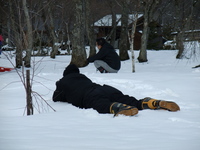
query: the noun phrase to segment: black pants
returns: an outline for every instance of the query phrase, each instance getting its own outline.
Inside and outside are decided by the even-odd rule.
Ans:
[[[97,85],[96,87],[86,94],[86,95],[83,101],[84,101],[83,104],[84,108],[92,108],[96,110],[100,113],[110,113],[110,107],[113,102],[117,102],[133,106],[137,107],[140,111],[142,109],[141,106],[141,101],[133,97],[128,95],[124,95],[122,92],[115,88],[107,85],[102,85],[104,86]]]

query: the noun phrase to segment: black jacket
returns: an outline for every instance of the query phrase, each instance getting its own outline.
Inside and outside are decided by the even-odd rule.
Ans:
[[[56,89],[53,94],[53,100],[54,102],[58,101],[71,103],[73,105],[80,108],[92,108],[96,110],[100,113],[110,113],[110,105],[114,102],[118,102],[126,104],[133,106],[136,106],[139,110],[141,107],[141,103],[133,97],[128,97],[130,96],[125,95],[120,91],[110,86],[106,85],[101,86],[101,85],[94,83],[88,78],[84,75],[79,73],[79,69],[74,65],[70,65],[64,70],[63,74],[63,78],[56,82]]]
[[[56,89],[54,92],[53,96],[53,100],[54,102],[58,101],[67,102],[72,104],[75,106],[82,108],[84,108],[83,104],[83,100],[84,96],[96,86],[98,86],[98,85],[94,83],[88,78],[84,75],[79,73],[79,69],[74,65],[70,65],[64,70],[63,74],[63,78],[56,82]]]
[[[97,54],[93,56],[88,58],[88,60],[87,58],[88,62],[94,62],[96,60],[101,60],[105,62],[112,68],[116,70],[119,70],[121,66],[120,61],[120,59],[118,55],[115,51],[115,50],[110,44],[106,42],[102,47]]]

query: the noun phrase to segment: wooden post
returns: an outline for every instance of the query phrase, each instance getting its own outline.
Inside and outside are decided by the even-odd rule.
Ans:
[[[33,115],[33,111],[32,100],[31,93],[30,78],[30,70],[26,70],[26,92],[27,106],[27,115]]]

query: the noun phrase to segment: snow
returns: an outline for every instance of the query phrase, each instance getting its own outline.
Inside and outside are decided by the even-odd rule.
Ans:
[[[55,60],[48,57],[33,57],[33,62],[37,64],[34,73],[33,90],[41,94],[46,101],[57,111],[55,112],[42,101],[33,99],[33,103],[35,104],[34,115],[28,116],[24,115],[26,98],[25,91],[19,77],[15,71],[0,73],[0,126],[0,150],[81,150],[131,150],[135,149],[146,150],[198,150],[200,146],[200,73],[200,68],[192,69],[192,67],[200,64],[199,53],[195,58],[179,60],[175,59],[177,51],[175,50],[152,51],[148,50],[148,63],[138,63],[136,60],[136,72],[131,74],[131,60],[121,61],[122,67],[118,74],[99,74],[92,63],[79,70],[93,81],[100,84],[108,84],[117,88],[125,93],[133,96],[139,99],[149,96],[155,98],[173,101],[180,105],[181,111],[177,112],[170,112],[162,110],[142,110],[134,117],[120,116],[113,118],[113,114],[98,114],[94,109],[80,109],[71,105],[72,104],[57,102],[55,103],[51,100],[52,94],[55,89],[55,82],[62,77],[63,69],[70,63],[71,57],[70,55],[57,56]],[[0,66],[7,67],[13,67],[5,56],[1,54],[0,62]],[[136,58],[140,52],[135,51]],[[15,62],[14,57],[10,61]],[[31,67],[31,74],[33,72]],[[40,113],[36,110],[39,109]]]

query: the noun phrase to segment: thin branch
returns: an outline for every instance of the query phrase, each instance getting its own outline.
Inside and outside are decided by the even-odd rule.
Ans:
[[[31,92],[37,94],[37,96],[41,98],[55,113],[56,111],[57,110],[53,109],[53,107],[50,107],[52,106],[48,104],[48,103],[41,95],[34,91]]]
[[[9,61],[13,67],[16,71],[18,75],[19,76],[22,83],[26,90],[25,80],[25,77],[20,75],[19,71],[14,65],[8,56],[3,52],[3,53]],[[24,68],[23,66],[22,68]],[[22,72],[23,72],[23,71],[22,70]],[[23,76],[23,73],[22,74]]]
[[[10,85],[14,83],[19,83],[21,81],[15,81],[11,82],[2,88],[0,90],[1,92],[3,90]]]

